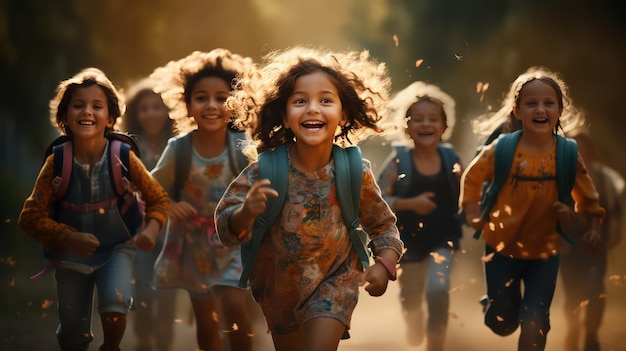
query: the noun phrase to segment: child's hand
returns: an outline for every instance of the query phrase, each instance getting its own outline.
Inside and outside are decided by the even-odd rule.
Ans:
[[[67,231],[67,236],[64,240],[64,248],[68,251],[79,257],[84,258],[90,257],[96,250],[100,244],[98,240],[95,235],[88,233],[81,232]]]
[[[584,234],[582,240],[584,244],[593,249],[599,248],[602,243],[601,226],[600,221],[598,217],[591,217],[590,219],[588,231]]]
[[[384,265],[380,263],[376,263],[368,268],[366,271],[362,273],[361,280],[361,286],[366,284],[365,289],[369,294],[371,296],[380,296],[384,294],[387,288],[388,284],[389,273],[388,272]]]
[[[268,196],[278,197],[278,193],[275,189],[271,188],[271,182],[267,179],[262,179],[253,184],[247,194],[242,207],[242,212],[246,214],[248,218],[254,219],[265,211],[267,203]]]
[[[414,211],[421,215],[426,215],[433,211],[437,206],[435,202],[433,201],[435,197],[435,192],[425,192],[411,199],[413,203],[412,207]]]
[[[192,205],[185,201],[175,202],[171,200],[168,215],[174,219],[183,220],[189,216],[197,213],[196,209]]]
[[[463,206],[463,210],[465,214],[466,221],[469,226],[475,230],[479,231],[483,229],[484,223],[480,216],[480,205],[477,203],[465,203]]]
[[[570,226],[573,222],[575,213],[573,211],[569,206],[564,203],[559,201],[554,201],[553,206],[556,210],[557,214],[557,218],[561,226]]]
[[[159,226],[155,219],[151,219],[145,227],[135,236],[126,243],[128,244],[135,245],[139,248],[144,251],[150,251],[154,247],[157,238],[159,234]]]

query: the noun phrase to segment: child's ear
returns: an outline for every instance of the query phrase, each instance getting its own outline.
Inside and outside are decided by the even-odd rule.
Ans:
[[[107,126],[109,129],[113,129],[115,125],[116,118],[114,116],[110,115],[109,114],[109,118],[107,122]]]
[[[343,127],[347,125],[349,121],[347,114],[344,109],[344,111],[342,111],[342,117],[339,123],[339,126]]]
[[[520,119],[520,117],[518,115],[518,108],[516,104],[514,104],[512,108],[512,113],[516,119]]]

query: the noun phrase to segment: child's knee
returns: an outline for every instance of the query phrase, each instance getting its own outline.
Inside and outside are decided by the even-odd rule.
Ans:
[[[519,319],[516,317],[503,317],[495,314],[491,314],[487,313],[485,316],[485,325],[489,327],[495,334],[502,336],[507,336],[515,332],[519,325]]]

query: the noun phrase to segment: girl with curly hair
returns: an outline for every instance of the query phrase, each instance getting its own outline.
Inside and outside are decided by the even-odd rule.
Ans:
[[[385,292],[389,279],[395,279],[395,265],[403,250],[394,215],[385,202],[375,181],[370,162],[363,158],[360,215],[361,224],[371,239],[370,247],[376,256],[376,263],[363,273],[363,266],[349,237],[337,198],[335,168],[332,152],[334,144],[343,146],[384,130],[380,114],[387,100],[390,83],[385,65],[372,60],[367,52],[331,52],[303,47],[296,47],[281,51],[272,52],[265,57],[263,63],[245,72],[238,81],[239,90],[228,100],[237,117],[236,123],[248,130],[252,144],[247,150],[250,154],[266,152],[286,144],[289,165],[287,191],[280,215],[266,235],[250,277],[250,284],[253,295],[263,310],[276,350],[336,350],[341,338],[347,338],[352,314],[357,303],[360,285],[367,284],[365,289],[370,295],[379,296]],[[230,185],[215,211],[218,233],[225,246],[235,246],[252,239],[252,222],[266,209],[267,198],[279,195],[267,179],[259,179],[259,162],[252,162]]]

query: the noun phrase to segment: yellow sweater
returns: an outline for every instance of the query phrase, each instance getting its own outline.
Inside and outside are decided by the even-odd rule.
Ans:
[[[507,180],[500,190],[495,204],[490,213],[490,221],[484,224],[482,231],[485,242],[501,254],[516,259],[543,259],[558,253],[560,238],[557,228],[557,213],[553,205],[558,200],[558,189],[556,177],[556,163],[555,158],[556,142],[552,149],[545,153],[532,153],[525,150],[518,144],[516,148],[514,160]],[[494,173],[494,151],[497,140],[488,146],[484,147],[480,154],[472,161],[462,176],[462,187],[459,201],[462,208],[480,203],[483,182],[491,180]],[[599,196],[593,184],[583,160],[579,154],[575,184],[572,190],[572,197],[576,203],[575,212],[583,216],[598,216],[602,219],[605,211],[599,204]]]

